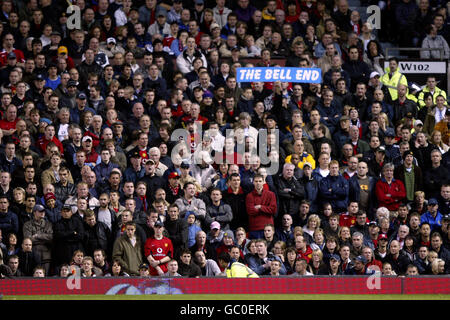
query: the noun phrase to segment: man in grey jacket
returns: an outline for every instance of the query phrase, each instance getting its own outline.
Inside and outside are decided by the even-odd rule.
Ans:
[[[450,55],[450,51],[449,46],[447,42],[443,36],[437,34],[437,30],[436,26],[432,25],[428,25],[425,29],[427,34],[422,43],[422,48],[428,48],[436,50],[425,50],[420,52],[421,59],[441,59],[441,52],[439,49],[442,48],[444,49],[442,56],[443,59],[449,59]]]
[[[198,251],[196,252],[195,253],[195,263],[200,267],[202,274],[202,276],[210,277],[219,275],[221,272],[219,267],[215,261],[211,259],[206,259],[206,257],[203,251]]]
[[[42,265],[45,269],[45,274],[48,274],[50,266],[51,258],[51,250],[53,238],[53,234],[52,223],[44,219],[45,217],[45,208],[41,205],[35,205],[33,212],[33,219],[25,223],[23,227],[23,234],[24,238],[29,238],[32,240],[32,244],[33,250],[40,256]]]
[[[184,197],[178,198],[175,202],[179,209],[181,219],[184,218],[186,211],[193,211],[200,220],[204,221],[206,214],[206,207],[204,201],[200,199],[195,197],[196,189],[195,185],[191,182],[187,182],[184,186]]]

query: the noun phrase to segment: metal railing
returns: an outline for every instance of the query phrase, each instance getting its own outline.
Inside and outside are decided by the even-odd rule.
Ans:
[[[386,58],[390,57],[389,55],[389,51],[439,51],[440,53],[440,60],[445,60],[443,56],[445,52],[444,48],[425,48],[405,47],[391,47],[385,49],[385,56]]]

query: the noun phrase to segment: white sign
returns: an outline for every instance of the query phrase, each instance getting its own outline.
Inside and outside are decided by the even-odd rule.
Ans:
[[[418,73],[429,74],[446,74],[446,62],[444,61],[433,62],[417,61],[399,61],[399,71],[405,74],[412,73],[416,74]],[[384,68],[389,68],[389,61],[384,61]]]

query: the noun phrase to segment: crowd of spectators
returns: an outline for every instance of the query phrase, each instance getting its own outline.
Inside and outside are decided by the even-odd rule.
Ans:
[[[5,277],[65,277],[78,272],[82,277],[119,276],[266,276],[363,275],[379,272],[387,276],[441,275],[450,273],[449,229],[450,221],[450,115],[445,88],[440,88],[434,76],[426,76],[426,85],[421,91],[412,91],[396,57],[384,57],[380,40],[400,45],[444,49],[448,59],[449,19],[446,2],[422,0],[374,1],[382,6],[382,26],[379,31],[349,8],[348,0],[76,0],[2,0],[0,7],[0,117],[0,276]],[[236,82],[237,67],[274,67],[278,66],[321,68],[323,80],[321,84],[277,82]],[[66,9],[72,3],[80,7],[71,16]],[[424,52],[422,58],[437,57],[434,51]]]

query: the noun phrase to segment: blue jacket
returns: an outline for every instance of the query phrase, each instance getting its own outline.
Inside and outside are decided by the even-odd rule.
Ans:
[[[265,263],[263,259],[260,259],[258,255],[253,255],[248,257],[248,266],[259,275],[269,275],[270,273],[270,268],[266,269],[263,266]],[[267,256],[268,260],[273,261],[271,260],[276,260],[280,261],[281,267],[280,272],[279,270],[280,275],[286,275],[286,269],[284,264],[280,259],[280,258],[268,252]]]
[[[103,184],[109,178],[111,171],[115,168],[119,168],[119,166],[118,165],[111,162],[107,164],[105,164],[102,160],[100,163],[95,166],[93,170],[97,177],[97,181],[101,184]]]
[[[199,227],[199,226],[194,223],[188,227],[188,247],[192,247],[196,242],[195,237],[197,233],[198,232],[203,230]]]
[[[327,126],[330,131],[331,134],[334,133],[339,122],[340,116],[338,109],[333,102],[331,103],[330,107],[325,107],[321,101],[317,106],[316,109],[318,110],[321,117],[320,122]],[[328,118],[327,120],[323,119],[327,117]]]
[[[442,214],[438,211],[435,218],[432,217],[431,213],[427,211],[428,212],[424,213],[421,217],[421,223],[422,223],[426,222],[430,224],[431,230],[432,232],[437,229],[440,228],[442,219]]]
[[[322,179],[319,184],[319,188],[320,196],[323,201],[329,201],[334,211],[338,212],[342,212],[346,210],[348,202],[349,190],[349,186],[348,182],[342,175],[336,176],[332,176],[328,175],[328,176]]]
[[[19,229],[19,224],[17,215],[10,211],[9,211],[5,213],[0,213],[0,228],[2,232],[3,237],[7,237],[5,236],[10,233],[15,233],[17,236]]]
[[[23,166],[22,161],[18,158],[14,156],[11,162],[7,160],[5,155],[3,152],[0,156],[0,162],[1,170],[4,171],[11,173],[13,173],[16,169],[21,167]]]
[[[312,180],[306,180],[306,176],[301,180],[304,185],[305,191],[305,198],[311,203],[310,207],[310,211],[314,213],[315,213],[319,212],[318,199],[319,189],[319,185],[318,181],[317,181],[314,176]]]

